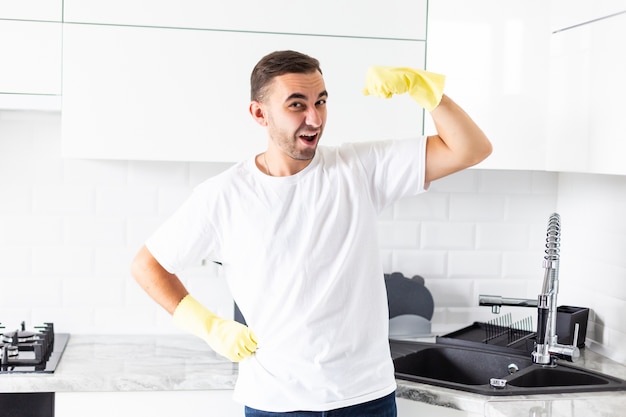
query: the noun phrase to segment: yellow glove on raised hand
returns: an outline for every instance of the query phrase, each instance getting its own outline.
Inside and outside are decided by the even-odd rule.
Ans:
[[[233,320],[229,320],[221,318],[209,311],[189,294],[180,301],[173,314],[173,321],[178,327],[191,333],[205,340],[208,345],[219,354],[234,362],[238,362],[250,356],[256,351],[257,343],[256,338],[252,331],[246,326]]]
[[[393,95],[407,93],[425,109],[431,111],[438,105],[443,95],[443,90],[445,82],[445,76],[423,70],[419,70],[403,67],[373,66],[368,69],[366,77],[366,86],[364,90],[364,95],[372,95],[383,98],[389,98]]]

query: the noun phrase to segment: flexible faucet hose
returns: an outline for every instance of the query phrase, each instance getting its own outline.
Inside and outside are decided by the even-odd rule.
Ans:
[[[538,297],[537,344],[549,343],[548,337],[555,332],[556,318],[556,295],[558,291],[558,280],[560,249],[560,236],[561,230],[560,221],[560,217],[558,213],[553,213],[550,217],[548,223],[545,249],[544,264],[545,271],[542,292]],[[552,315],[549,314],[552,309]]]

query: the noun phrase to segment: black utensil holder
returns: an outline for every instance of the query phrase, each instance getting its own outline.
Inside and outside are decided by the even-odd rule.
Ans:
[[[579,326],[577,343],[577,347],[581,348],[585,346],[586,335],[589,312],[589,308],[584,307],[566,306],[558,306],[557,309],[556,332],[558,339],[558,343],[568,345],[573,344],[574,333],[576,324],[580,325]]]

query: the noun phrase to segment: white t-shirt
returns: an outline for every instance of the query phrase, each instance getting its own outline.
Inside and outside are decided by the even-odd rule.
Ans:
[[[403,197],[424,192],[425,137],[415,139],[347,144],[337,147],[319,147],[311,163],[301,172],[289,177],[271,177],[259,172],[253,157],[200,184],[185,203],[148,239],[147,247],[166,270],[174,274],[204,259],[221,261],[232,294],[247,322],[259,339],[256,354],[240,363],[234,398],[252,408],[277,412],[300,410],[322,411],[367,402],[391,393],[396,387],[388,340],[388,319],[387,300],[377,234],[377,216],[385,207]]]

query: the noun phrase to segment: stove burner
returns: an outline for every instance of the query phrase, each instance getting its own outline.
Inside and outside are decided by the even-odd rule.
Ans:
[[[58,334],[55,339],[54,327],[52,323],[46,323],[42,326],[35,326],[35,331],[27,331],[24,322],[21,322],[21,329],[5,332],[5,327],[0,324],[0,373],[37,372],[54,372],[57,364],[61,356],[69,338],[69,334]]]
[[[7,354],[9,358],[12,357],[16,357],[19,355],[19,351],[17,346],[8,346],[6,349]],[[4,354],[4,350],[3,348],[3,352]]]
[[[13,343],[14,338],[17,337],[17,343],[28,343],[34,341],[36,335],[34,332],[22,331],[18,331],[2,335],[2,341],[9,344]]]

